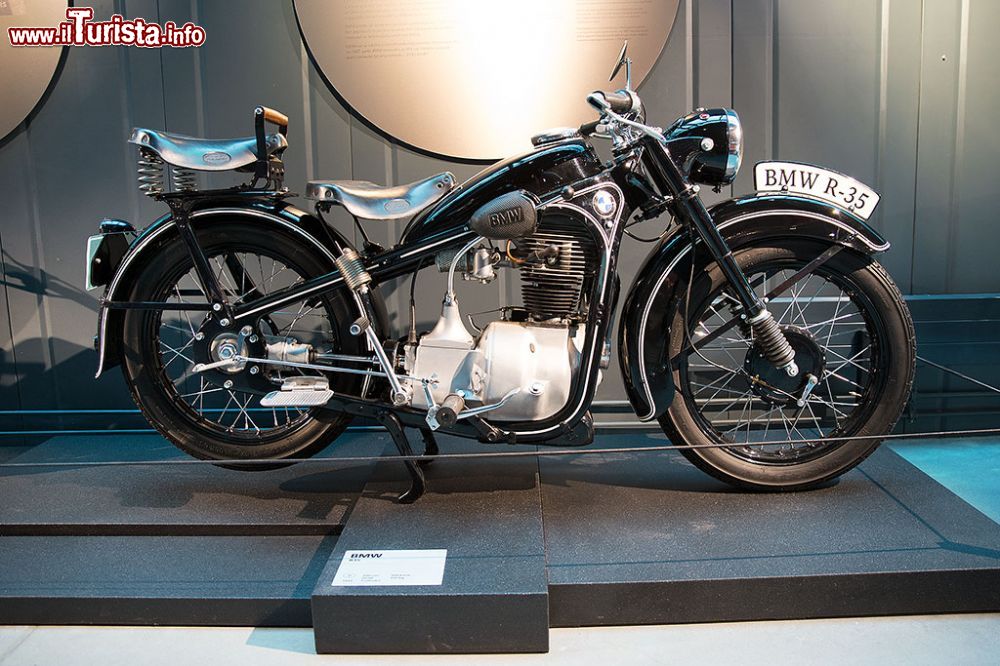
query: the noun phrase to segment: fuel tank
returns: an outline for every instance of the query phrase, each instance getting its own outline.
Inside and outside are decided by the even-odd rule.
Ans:
[[[541,197],[570,183],[598,174],[603,167],[592,146],[582,139],[575,138],[540,146],[527,153],[500,161],[488,167],[452,191],[431,209],[413,218],[403,231],[400,242],[406,246],[431,240],[436,240],[467,231],[470,217],[482,205],[503,194],[517,190],[524,190]]]

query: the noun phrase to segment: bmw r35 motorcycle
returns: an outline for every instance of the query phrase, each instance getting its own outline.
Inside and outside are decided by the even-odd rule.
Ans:
[[[846,472],[871,453],[900,417],[913,379],[915,355],[912,321],[898,289],[874,256],[890,244],[867,224],[879,195],[850,177],[804,163],[766,162],[755,166],[756,193],[705,208],[698,185],[720,188],[732,183],[742,160],[742,133],[732,109],[699,109],[662,130],[646,123],[642,102],[627,80],[624,89],[587,96],[600,118],[579,128],[537,134],[531,152],[498,162],[461,185],[447,172],[398,188],[357,181],[311,181],[306,188],[314,213],[293,207],[282,184],[288,117],[265,107],[255,109],[255,136],[233,140],[205,140],[137,128],[129,141],[138,146],[140,190],[170,207],[168,213],[137,234],[127,222],[107,220],[89,245],[88,287],[106,287],[99,312],[97,375],[120,364],[133,398],[151,423],[178,448],[238,468],[240,460],[304,458],[327,446],[358,415],[384,424],[402,455],[412,454],[404,429],[419,429],[432,456],[436,431],[489,443],[583,446],[595,437],[590,407],[609,358],[619,291],[617,252],[630,224],[669,214],[674,221],[657,240],[623,301],[618,329],[619,359],[628,400],[641,421],[655,420],[696,466],[743,489],[807,489]],[[448,274],[441,315],[429,333],[416,330],[412,293],[408,331],[391,331],[379,284],[433,266]],[[488,283],[503,269],[520,273],[522,305],[504,305],[489,323],[464,322],[455,292],[456,277]],[[386,249],[366,240],[359,249],[323,219],[333,205],[369,222],[410,218],[397,245]],[[197,190],[194,170],[249,173],[248,184],[228,189]],[[424,489],[421,467],[407,460],[413,485],[399,499],[412,502]],[[603,164],[590,141],[609,138],[614,159]],[[623,51],[611,80],[628,61]]]

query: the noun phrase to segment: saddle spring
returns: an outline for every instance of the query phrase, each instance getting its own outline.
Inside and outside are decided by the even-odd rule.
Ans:
[[[164,192],[165,174],[165,165],[162,159],[155,153],[144,148],[140,148],[137,166],[139,189],[145,196],[156,197]]]
[[[166,164],[157,154],[145,148],[140,148],[137,164],[137,169],[139,188],[142,193],[150,197],[156,197],[164,193],[166,181]],[[170,166],[172,188],[173,192],[189,192],[197,189],[197,174],[192,170],[180,167]]]
[[[195,172],[189,169],[175,166],[171,166],[172,182],[174,192],[187,192],[197,190],[197,176]]]

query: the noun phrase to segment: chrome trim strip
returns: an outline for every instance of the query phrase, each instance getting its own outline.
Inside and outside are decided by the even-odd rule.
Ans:
[[[453,237],[443,239],[430,244],[413,249],[400,255],[400,258],[405,258],[416,254],[421,253],[443,244],[450,243],[458,244],[461,239],[468,235],[475,234],[472,230],[468,230],[468,231]]]
[[[645,332],[651,307],[663,283],[679,262],[693,247],[693,243],[683,249],[674,260],[661,275],[654,288],[644,310],[640,325],[638,349],[641,382],[651,411],[645,415],[639,415],[639,419],[644,422],[652,419],[656,412],[656,407],[649,384],[644,360],[645,342]],[[797,210],[770,210],[751,213],[736,217],[718,226],[720,231],[738,222],[766,216],[786,214],[818,220],[836,227],[848,233],[853,237],[858,238],[867,246],[874,251],[884,251],[891,245],[887,242],[881,245],[876,245],[872,243],[859,232],[847,225],[823,215]]]
[[[651,410],[645,415],[637,415],[642,422],[652,419],[656,412],[656,408],[649,385],[644,361],[645,331],[651,309],[651,305],[667,277],[672,273],[677,264],[690,250],[693,244],[684,248],[681,252],[660,276],[644,309],[640,325],[638,351],[641,382]]]

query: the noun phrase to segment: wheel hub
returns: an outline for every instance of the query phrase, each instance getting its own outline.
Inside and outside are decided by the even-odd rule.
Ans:
[[[800,373],[793,377],[775,367],[767,358],[759,343],[755,342],[748,351],[744,361],[744,368],[750,379],[752,391],[771,405],[795,405],[803,393],[810,376],[815,379],[823,376],[825,365],[825,355],[821,346],[814,336],[806,330],[796,326],[782,325],[781,329],[795,353],[794,359]]]
[[[251,357],[266,357],[266,352],[261,337],[256,330],[233,329],[222,327],[215,317],[209,315],[199,326],[198,335],[192,349],[196,363],[212,363],[231,359],[236,356]],[[224,365],[204,371],[203,376],[214,385],[227,387],[246,392],[263,394],[273,390],[274,386],[261,366],[241,362]]]
[[[227,361],[237,356],[241,356],[245,355],[240,348],[241,344],[241,340],[239,335],[229,332],[225,332],[218,335],[212,340],[209,351],[213,361]],[[245,368],[246,362],[243,361],[220,367],[219,370],[228,374],[236,374],[240,372]],[[244,341],[243,346],[246,346]]]

